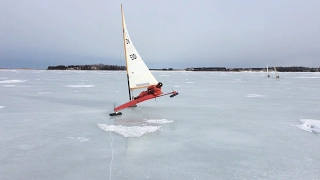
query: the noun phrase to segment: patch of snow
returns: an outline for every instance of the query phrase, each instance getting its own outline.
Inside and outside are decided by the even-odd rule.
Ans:
[[[161,129],[161,126],[131,126],[113,125],[101,124],[97,124],[99,128],[100,128],[105,131],[110,132],[115,132],[126,137],[140,137],[145,134],[147,133],[154,132]]]
[[[173,121],[165,119],[145,119],[146,122],[156,124],[162,124],[173,123]]]
[[[81,142],[85,142],[90,140],[92,138],[78,137],[65,137],[69,139],[74,139],[80,141]]]
[[[85,87],[85,88],[90,87],[94,87],[94,85],[66,85],[66,87],[76,88],[80,88]]]
[[[50,94],[52,92],[38,92],[38,94]]]
[[[297,127],[308,132],[312,132],[318,134],[320,134],[320,120],[310,119],[300,119],[300,122],[302,122],[302,124],[298,125],[295,126]]]
[[[24,82],[27,80],[1,80],[0,83],[19,83]]]
[[[246,95],[246,97],[263,97],[263,95],[255,94],[250,94]]]

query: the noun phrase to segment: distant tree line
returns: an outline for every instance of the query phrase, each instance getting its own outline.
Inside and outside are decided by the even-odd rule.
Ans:
[[[316,68],[302,67],[276,67],[276,70],[280,72],[319,72],[320,70],[320,68]]]
[[[126,66],[110,65],[99,64],[95,64],[93,65],[67,65],[69,66],[62,65],[52,66],[48,66],[47,70],[126,70]],[[268,69],[264,68],[235,68],[215,67],[199,67],[195,68],[191,67],[193,68],[187,68],[183,70],[190,71],[226,71],[232,72],[251,71],[265,71]],[[277,72],[320,72],[320,68],[314,68],[298,66],[295,66],[291,67],[276,67]],[[152,70],[156,70],[169,71],[176,70],[172,68],[163,68],[161,69],[149,69]],[[268,71],[274,71],[274,67],[270,67]]]
[[[52,66],[48,66],[47,70],[126,70],[126,68],[125,66],[109,65],[99,64],[97,65],[67,65],[69,66],[62,65]],[[156,70],[171,71],[175,69],[171,68],[163,68],[161,69],[149,69],[152,70]]]
[[[163,68],[161,69],[148,69],[151,70],[157,70],[168,71],[166,70],[171,71],[175,69],[171,68]]]
[[[229,71],[233,72],[250,71],[267,71],[267,69],[265,68],[234,68],[216,67],[200,67],[196,68],[187,68],[184,70],[191,71]],[[320,68],[299,67],[294,66],[292,67],[276,67],[276,70],[279,72],[320,72]],[[269,71],[274,71],[274,68],[270,66]]]
[[[199,67],[197,68],[188,68],[185,70],[198,71],[227,71],[227,68],[223,67]]]
[[[70,65],[66,66],[62,65],[52,66],[48,66],[47,70],[126,70],[126,67],[124,66],[112,65],[96,64],[94,65]]]

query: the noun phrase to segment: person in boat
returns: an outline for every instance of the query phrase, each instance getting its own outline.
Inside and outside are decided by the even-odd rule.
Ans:
[[[146,91],[142,91],[139,95],[139,96],[133,98],[136,99],[143,97],[147,95],[152,94],[156,96],[161,95],[159,94],[163,94],[162,93],[161,89],[163,84],[160,82],[156,85],[152,85],[148,87]]]

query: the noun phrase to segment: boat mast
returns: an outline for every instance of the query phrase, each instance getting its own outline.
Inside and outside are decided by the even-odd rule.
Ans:
[[[122,4],[121,3],[121,7],[122,21],[122,28],[123,34],[124,50],[125,54],[126,66],[127,79],[128,87],[129,96],[129,100],[131,100],[131,96],[130,85],[129,79],[128,66],[127,56],[126,45],[125,33],[124,24],[124,16],[122,8]]]

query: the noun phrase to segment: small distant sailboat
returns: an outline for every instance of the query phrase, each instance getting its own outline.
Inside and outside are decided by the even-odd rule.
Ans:
[[[130,107],[135,107],[137,104],[147,100],[168,95],[171,97],[178,95],[178,92],[174,91],[164,94],[157,95],[157,96],[153,94],[149,94],[140,98],[136,99],[131,97],[131,92],[137,89],[146,88],[151,85],[155,85],[159,83],[152,74],[149,69],[144,62],[142,58],[139,54],[130,38],[126,25],[123,11],[121,4],[122,24],[123,40],[124,46],[124,50],[126,62],[127,81],[129,93],[129,100],[128,102],[114,108],[114,113],[108,114],[111,116],[121,115],[120,110]]]
[[[280,78],[278,74],[277,75],[276,66],[274,66],[274,70],[276,75],[276,79],[279,79]]]
[[[269,78],[270,77],[268,67],[268,63],[267,65],[267,77]]]

